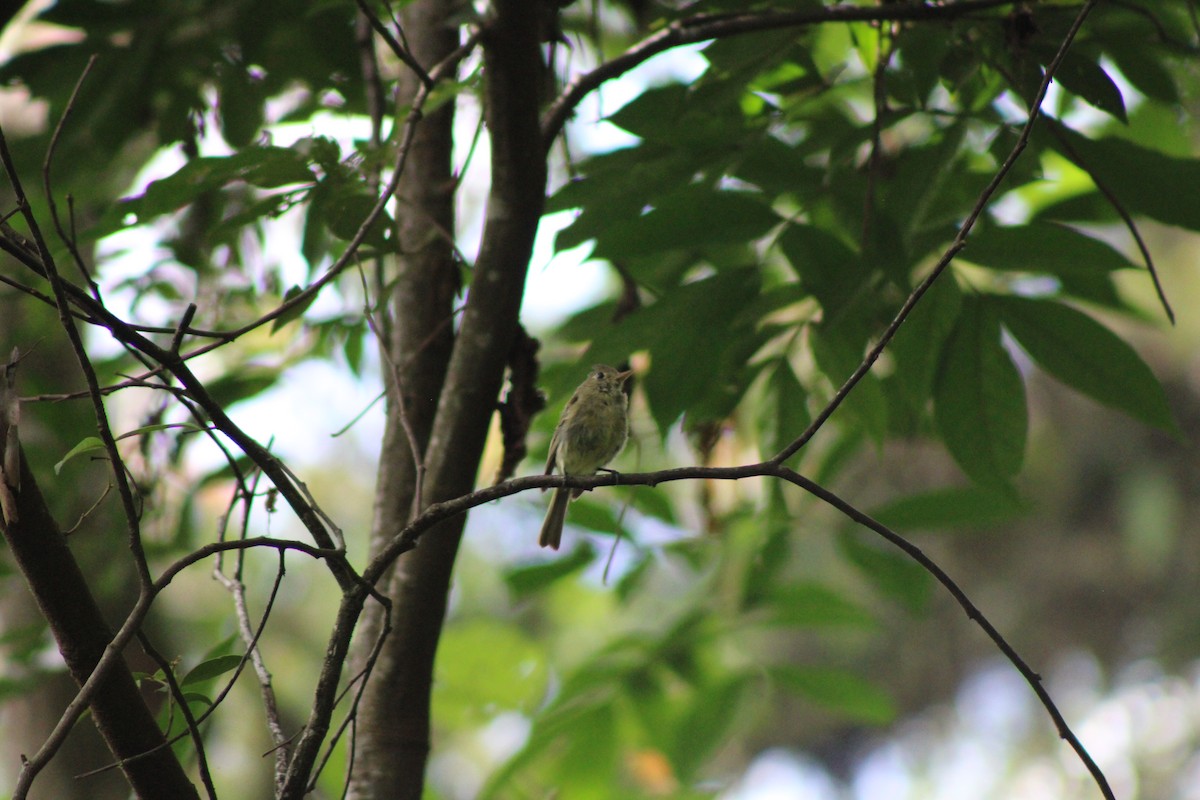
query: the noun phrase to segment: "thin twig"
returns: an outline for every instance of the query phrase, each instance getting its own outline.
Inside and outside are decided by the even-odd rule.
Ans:
[[[16,290],[34,298],[52,308],[56,306],[52,297],[41,292],[6,275],[0,274],[0,283],[7,285]],[[76,309],[72,309],[72,314],[78,320],[91,324],[97,324],[97,320]],[[81,398],[85,393],[80,393]]]
[[[876,533],[898,548],[935,578],[951,595],[971,620],[979,626],[1028,683],[1053,721],[1060,737],[1067,742],[1086,767],[1106,799],[1116,800],[1102,771],[1073,732],[1041,681],[1041,676],[1031,668],[949,575],[919,548],[897,533],[821,486],[788,468],[780,467],[779,477],[793,483],[836,509],[850,519]]]
[[[324,755],[314,770],[307,791],[313,791],[318,777],[334,753],[335,747],[347,728],[351,728],[351,741],[348,747],[348,760],[353,760],[355,752],[354,733],[358,710],[364,695],[369,678],[382,651],[383,645],[392,631],[391,620],[391,606],[390,601],[383,604],[383,620],[371,652],[359,673],[351,678],[342,692],[335,701],[335,706],[342,701],[351,688],[356,687],[354,698],[345,718],[331,737]],[[347,766],[346,775],[347,788],[353,771]]]
[[[453,321],[464,309],[464,305],[459,305],[433,328],[419,344],[405,358],[400,367],[402,370],[438,337],[446,326],[450,325]],[[357,414],[346,424],[333,432],[331,436],[335,438],[342,435],[359,421],[367,412],[371,408],[386,396],[386,388],[374,398]]]
[[[141,539],[139,516],[127,478],[126,468],[118,450],[107,416],[98,380],[75,320],[66,288],[69,283],[62,278],[26,196],[9,150],[6,136],[0,127],[0,158],[9,179],[19,208],[28,226],[43,268],[43,275],[50,284],[60,320],[84,377],[92,403],[99,435],[110,460],[115,481],[125,514],[127,530],[127,543],[132,555],[141,595],[145,594],[151,582],[149,569]],[[43,175],[47,197],[57,229],[67,245],[74,251],[73,243],[66,238],[56,213],[50,183],[50,165],[57,140],[75,105],[81,87],[95,61],[95,56],[89,60],[72,93],[50,143],[44,165]],[[37,771],[39,767],[31,771],[30,782]]]
[[[98,56],[94,53],[89,58],[77,81],[61,116],[56,125],[49,142],[43,164],[43,187],[54,228],[60,239],[67,248],[83,278],[88,284],[95,299],[101,301],[98,285],[91,276],[77,247],[77,240],[74,233],[74,222],[73,203],[69,199],[71,231],[65,230],[59,215],[52,188],[51,173],[53,159],[61,135],[71,114],[75,107],[77,99],[86,79],[95,65]]]
[[[173,353],[179,354],[181,342],[197,311],[197,304],[193,302],[188,304],[173,334],[169,349]]]
[[[111,462],[115,480],[125,513],[127,528],[127,543],[132,554],[139,583],[143,591],[151,582],[150,574],[141,540],[140,526],[132,492],[127,481],[124,466],[109,424],[97,376],[88,355],[74,317],[71,312],[64,281],[59,274],[49,248],[26,197],[9,150],[6,136],[0,127],[0,157],[17,200],[35,243],[58,308],[60,321],[81,369],[91,398],[99,436]]]
[[[123,655],[124,649],[140,629],[155,599],[183,570],[204,559],[223,552],[260,547],[281,550],[296,550],[333,564],[339,564],[342,572],[354,572],[340,551],[324,548],[317,548],[302,542],[258,537],[242,541],[210,543],[177,560],[165,569],[147,590],[143,591],[122,625],[105,650],[92,672],[63,712],[51,733],[34,755],[25,760],[13,791],[13,800],[25,800],[32,781],[61,747],[63,742],[87,708],[108,671]]]
[[[144,633],[138,632],[138,640],[143,650],[158,666],[163,675],[164,680],[175,703],[179,708],[187,727],[183,734],[191,737],[197,759],[197,768],[203,785],[210,800],[216,800],[217,795],[209,767],[202,734],[197,720],[191,711],[189,704],[175,675],[173,666],[152,644]]]
[[[415,518],[421,506],[426,468],[423,451],[406,406],[406,392],[402,371],[392,357],[390,344],[383,337],[383,333],[377,326],[371,311],[370,292],[365,275],[360,267],[359,272],[364,293],[364,315],[369,327],[380,343],[380,351],[388,366],[396,393],[395,406],[398,412],[400,423],[405,435],[413,461],[414,473],[414,486],[409,519]]]
[[[427,90],[432,88],[435,82],[435,78],[425,70],[405,46],[400,43],[384,25],[365,0],[355,0],[360,10],[396,57],[412,70]]]
[[[277,597],[285,571],[282,564],[286,548],[277,548],[281,564],[274,581],[259,625],[247,643],[246,651],[228,679],[211,703],[194,722],[196,726],[206,721],[217,709],[229,694],[248,662],[252,661],[253,654],[257,652],[257,644],[264,631]],[[82,778],[120,767],[151,755],[182,740],[189,733],[185,732],[176,735],[170,739],[148,750],[83,774]],[[250,548],[239,549],[240,553]],[[277,744],[274,750],[283,745]],[[287,743],[284,739],[283,746]]]
[[[861,231],[861,248],[863,252],[870,252],[868,245],[876,206],[876,189],[883,156],[882,149],[882,133],[884,125],[884,119],[888,112],[886,74],[896,47],[895,38],[896,32],[894,28],[884,28],[881,23],[876,50],[876,63],[873,75],[873,94],[874,112],[871,127],[870,149],[866,167],[866,187],[864,192],[863,215]]]
[[[263,632],[285,573],[284,551],[279,551],[279,564],[271,592],[256,630],[251,627],[246,597],[246,587],[240,577],[230,578],[218,568],[214,568],[214,577],[232,594],[240,635],[246,648],[245,653],[256,675],[263,701],[268,731],[274,746],[275,762],[275,788],[277,793],[281,787],[289,756],[287,746],[288,738],[284,732],[281,716],[273,687],[273,680],[262,656],[258,641]],[[245,517],[249,516],[250,502],[247,498]],[[239,551],[239,571],[241,566],[240,558],[246,551]]]
[[[112,489],[112,484],[108,483],[101,494],[93,504],[80,515],[74,525],[62,531],[64,536],[69,536],[77,530],[84,522],[100,505]]]
[[[1133,238],[1146,266],[1161,305],[1170,323],[1175,325],[1175,316],[1167,298],[1151,254],[1134,219],[1114,191],[1103,181],[1092,167],[1073,145],[1055,120],[1047,118],[1047,128],[1072,161],[1089,176],[1095,186],[1122,220]]]

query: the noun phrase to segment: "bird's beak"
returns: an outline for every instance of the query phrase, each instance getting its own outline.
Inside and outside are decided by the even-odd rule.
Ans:
[[[621,372],[617,374],[618,381],[623,384],[632,376],[634,371],[632,369]]]

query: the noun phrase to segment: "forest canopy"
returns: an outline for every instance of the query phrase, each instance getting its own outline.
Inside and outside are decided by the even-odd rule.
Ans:
[[[1037,765],[1057,796],[1169,796],[1199,770],[1180,737],[1154,748],[1120,747],[1091,721],[1097,704],[1137,684],[1199,695],[1191,606],[1200,571],[1187,525],[1195,504],[1195,293],[1198,11],[1191,0],[947,0],[943,2],[671,2],[60,0],[5,13],[0,106],[0,354],[0,509],[4,525],[1,700],[0,782],[15,796],[142,797],[754,797],[756,769],[782,759],[836,797],[856,796],[888,747],[909,754],[889,775],[913,797],[965,788],[913,726],[945,730],[945,708],[1000,673],[1023,683],[1000,693],[1024,734],[983,737],[986,771],[971,796],[1011,796]],[[594,363],[629,371],[630,443],[607,472],[542,475],[560,414]],[[558,552],[535,546],[545,489],[578,489]]]

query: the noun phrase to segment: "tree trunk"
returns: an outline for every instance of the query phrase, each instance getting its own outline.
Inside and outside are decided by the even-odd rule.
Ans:
[[[385,434],[379,462],[370,552],[372,556],[410,519],[418,474],[414,451],[425,454],[453,342],[453,305],[459,284],[452,243],[445,238],[454,232],[454,192],[451,155],[454,111],[451,103],[422,119],[416,132],[403,181],[399,189],[398,233],[402,251],[391,301],[393,317],[384,365],[388,399]],[[430,669],[438,634],[396,629],[391,633],[376,662],[360,708],[349,798],[419,797],[421,782],[417,780],[415,794],[402,789],[408,775],[422,775],[428,740],[428,698],[404,688],[428,682],[411,671],[423,664],[425,673]],[[433,65],[457,45],[457,28],[443,24],[451,2],[417,2],[405,8],[401,17],[416,58],[425,66]],[[401,557],[386,588],[398,618],[405,607],[417,607],[440,622],[444,609],[444,589],[414,587],[410,580],[417,552]],[[384,625],[381,606],[368,602],[355,640],[353,655],[354,675],[366,664]],[[418,81],[409,73],[401,83],[403,96],[412,97]],[[410,652],[416,642],[423,642],[429,653]],[[400,402],[407,417],[408,432],[401,420]],[[393,370],[400,375],[403,387],[397,387]]]
[[[410,515],[416,474],[411,445],[400,421],[397,398],[403,396],[409,423],[425,462],[422,506],[472,491],[518,319],[525,274],[544,200],[545,166],[538,131],[538,93],[541,64],[535,18],[521,2],[498,2],[484,36],[487,117],[493,170],[483,237],[458,335],[453,337],[450,316],[456,270],[450,247],[440,233],[453,230],[450,113],[446,109],[421,121],[402,191],[401,230],[405,249],[393,301],[396,315],[390,360],[402,373],[403,393],[390,388],[387,431],[379,469],[372,553],[399,531]],[[451,574],[465,519],[458,517],[425,534],[418,547],[398,560],[387,589],[393,602],[392,629],[373,668],[359,716],[350,798],[420,798],[430,739],[429,709],[435,653],[444,618]],[[455,5],[441,0],[414,3],[404,10],[405,33],[419,62],[428,67],[457,44],[444,21]],[[356,644],[356,666],[363,666],[383,626],[377,605],[362,622]]]

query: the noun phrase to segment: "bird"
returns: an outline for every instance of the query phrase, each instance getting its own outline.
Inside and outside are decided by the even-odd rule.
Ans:
[[[633,371],[621,371],[608,365],[595,365],[567,403],[552,436],[544,475],[553,474],[556,468],[565,475],[592,475],[617,456],[624,446],[628,435],[628,398],[624,386]],[[557,550],[560,544],[568,501],[581,495],[583,489],[559,487],[555,492],[540,532],[539,545]]]

